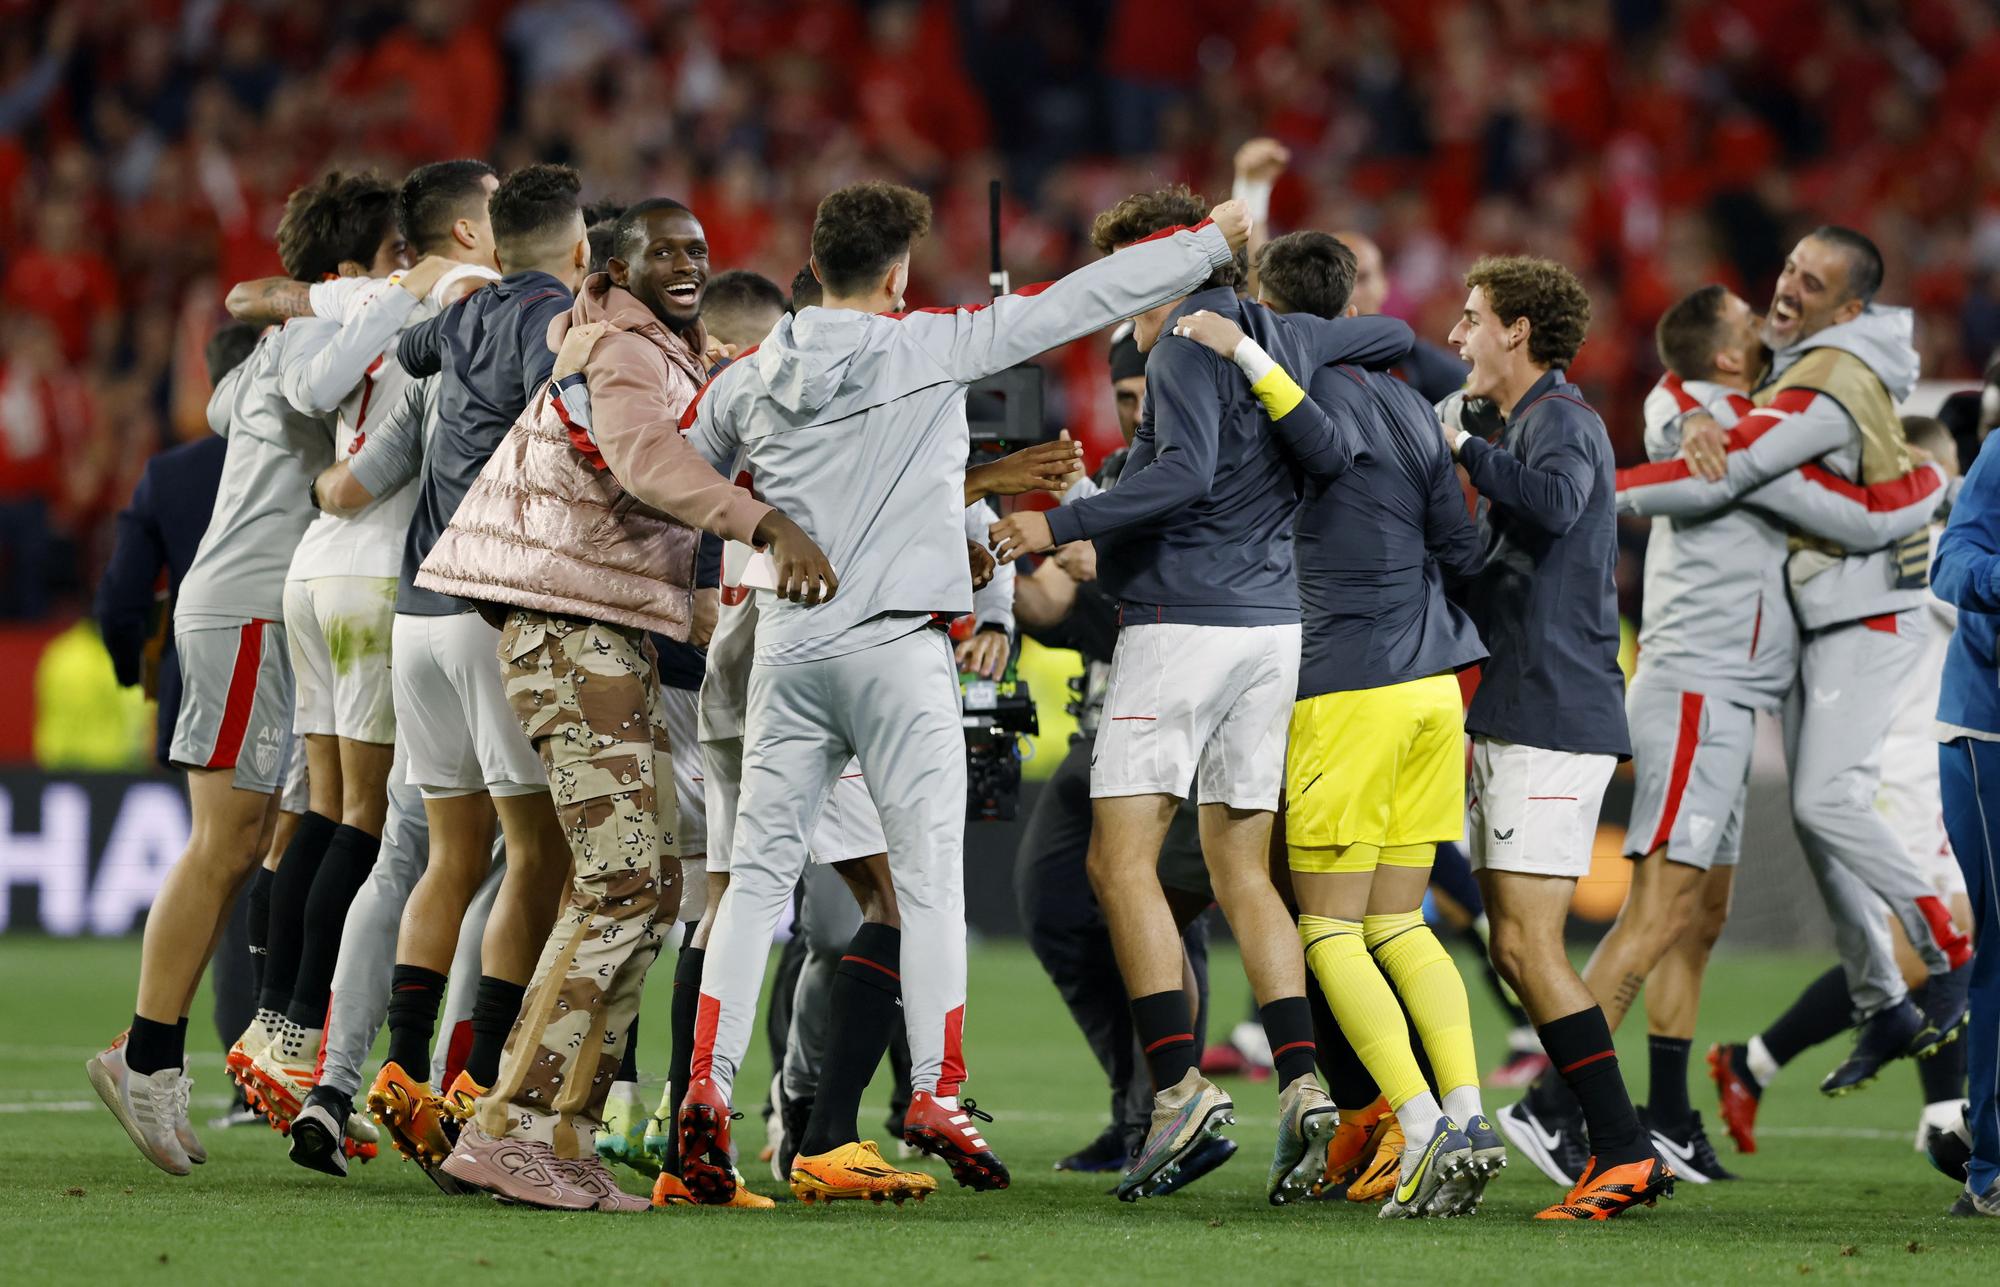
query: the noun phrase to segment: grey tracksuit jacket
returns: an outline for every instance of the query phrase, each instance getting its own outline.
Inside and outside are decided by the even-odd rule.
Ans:
[[[1912,487],[1908,499],[1825,485],[1814,473],[1795,468],[1746,493],[1740,500],[1706,513],[1654,518],[1645,558],[1644,603],[1639,641],[1639,674],[1675,688],[1757,709],[1776,710],[1793,684],[1797,668],[1797,636],[1785,576],[1789,532],[1795,531],[1833,541],[1862,554],[1878,551],[1926,525],[1941,493]],[[1670,374],[1658,383],[1645,400],[1645,444],[1649,462],[1675,473],[1684,419],[1695,410],[1707,410],[1728,430],[1756,411],[1745,395],[1715,383],[1683,380]],[[1632,482],[1639,469],[1620,474],[1621,503],[1646,487]]]
[[[1944,478],[1935,467],[1921,467],[1898,479],[1863,486],[1861,471],[1861,431],[1846,409],[1831,395],[1807,388],[1792,388],[1741,418],[1732,433],[1726,478],[1711,483],[1692,476],[1681,461],[1666,460],[1622,472],[1619,478],[1619,508],[1628,514],[1681,517],[1706,514],[1791,471],[1806,468],[1807,479],[1822,489],[1845,497],[1867,514],[1902,508],[1932,494],[1943,500]],[[1787,570],[1800,629],[1812,631],[1923,605],[1929,594],[1920,577],[1912,584],[1899,573],[1897,552],[1876,543],[1839,557],[1806,548],[1791,555]],[[1881,381],[1890,397],[1899,401],[1914,387],[1919,363],[1911,341],[1913,322],[1909,310],[1872,306],[1853,322],[1829,327],[1773,356],[1772,380],[1817,348],[1836,348],[1862,359]]]

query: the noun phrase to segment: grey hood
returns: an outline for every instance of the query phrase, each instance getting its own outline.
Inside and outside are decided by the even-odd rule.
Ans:
[[[1807,353],[1818,348],[1837,348],[1861,359],[1881,380],[1893,400],[1900,403],[1910,395],[1919,376],[1920,360],[1914,345],[1914,315],[1912,309],[1871,304],[1853,321],[1827,327],[1774,355],[1771,375],[1774,379]]]
[[[829,407],[854,369],[869,334],[871,319],[867,314],[845,309],[827,309],[815,306],[781,318],[752,356],[772,400],[795,415],[809,417]]]

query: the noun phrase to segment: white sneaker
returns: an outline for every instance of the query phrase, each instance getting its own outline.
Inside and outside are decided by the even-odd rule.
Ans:
[[[177,1119],[175,1123],[175,1134],[190,1162],[196,1165],[205,1164],[208,1158],[205,1148],[193,1130],[190,1118],[191,1097],[194,1083],[192,1078],[183,1076],[181,1080]]]
[[[1959,1131],[1966,1119],[1968,1100],[1956,1099],[1929,1103],[1923,1107],[1916,1129],[1913,1147],[1917,1153],[1927,1152],[1927,1142],[1933,1130],[1948,1132]]]
[[[164,1069],[145,1075],[134,1073],[126,1063],[124,1049],[126,1034],[122,1033],[110,1046],[87,1062],[86,1069],[94,1088],[145,1157],[167,1173],[183,1177],[192,1171],[192,1161],[180,1138],[180,1129],[186,1123],[191,1082],[178,1067]]]

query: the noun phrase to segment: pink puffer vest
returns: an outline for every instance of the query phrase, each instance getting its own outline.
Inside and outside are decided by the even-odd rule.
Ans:
[[[573,443],[545,384],[501,443],[465,497],[416,578],[418,585],[461,597],[655,631],[682,642],[689,638],[698,532],[638,501],[606,469],[594,467]]]

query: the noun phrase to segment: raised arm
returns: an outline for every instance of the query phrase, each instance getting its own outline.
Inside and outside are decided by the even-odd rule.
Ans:
[[[1248,221],[1240,202],[1219,205],[1209,219],[1194,228],[1169,229],[1105,257],[1035,291],[1005,295],[976,308],[914,312],[903,316],[911,338],[956,382],[969,383],[1193,291],[1231,259],[1247,233]]]
[[[1692,516],[1714,511],[1775,478],[1848,443],[1853,437],[1852,423],[1836,401],[1811,389],[1795,388],[1781,391],[1770,405],[1747,413],[1728,434],[1724,477],[1713,482],[1696,475],[1684,458],[1639,465],[1617,472],[1619,512],[1650,516]]]
[[[1305,391],[1287,371],[1231,319],[1204,310],[1181,317],[1176,324],[1174,334],[1192,338],[1233,361],[1262,405],[1288,455],[1309,475],[1324,480],[1339,476],[1352,466],[1355,453],[1354,436]]]
[[[1830,541],[1855,554],[1880,549],[1930,525],[1945,495],[1944,471],[1935,464],[1922,464],[1899,478],[1872,485],[1854,484],[1811,462],[1744,495],[1743,502],[1806,534]]]
[[[225,309],[237,320],[260,325],[277,324],[293,318],[315,315],[310,296],[311,284],[287,277],[275,276],[238,283],[229,290],[225,300]]]
[[[1932,590],[1936,597],[1964,611],[2000,613],[2000,452],[1981,452],[1967,475],[1944,532],[1940,535],[1931,567]]]
[[[279,385],[287,400],[303,414],[331,413],[369,373],[415,307],[418,297],[398,286],[383,286],[349,321],[330,331],[319,330],[287,349]]]
[[[1302,345],[1308,362],[1314,367],[1337,364],[1358,366],[1368,370],[1385,370],[1403,359],[1415,343],[1414,333],[1405,322],[1386,316],[1344,317],[1329,319],[1302,313],[1283,314],[1280,321],[1289,328]]]
[[[1457,455],[1475,489],[1493,503],[1505,505],[1539,528],[1558,536],[1567,532],[1584,513],[1596,474],[1596,462],[1584,435],[1601,432],[1593,422],[1561,415],[1547,417],[1523,443],[1523,457],[1476,437],[1465,437]]]
[[[397,360],[407,373],[418,380],[435,374],[442,368],[441,333],[448,313],[440,314],[405,330],[397,344]]]

